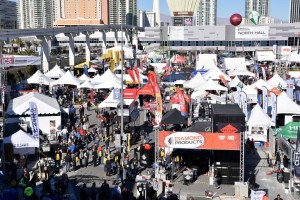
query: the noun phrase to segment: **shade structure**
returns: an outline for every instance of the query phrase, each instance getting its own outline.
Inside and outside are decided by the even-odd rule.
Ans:
[[[52,82],[54,81],[52,80],[46,76],[39,70],[37,70],[32,76],[25,81],[26,83],[31,84],[35,84],[50,85],[51,81]]]
[[[194,89],[197,91],[198,90],[211,90],[224,91],[228,91],[228,88],[224,87],[226,86],[222,86],[217,83],[211,79],[210,79],[198,87]]]
[[[240,70],[244,70],[248,69],[246,67],[245,57],[237,57],[233,58],[224,58],[224,63],[226,70],[231,71]]]
[[[87,80],[85,81],[76,88],[83,89],[81,88],[93,89],[94,87],[91,83],[91,82]]]
[[[56,79],[62,77],[65,73],[65,71],[64,71],[56,64],[49,72],[45,73],[45,77],[46,76],[52,79]]]
[[[243,91],[248,95],[254,95],[257,99],[257,90],[250,86],[251,85],[247,85],[243,87],[242,90]]]
[[[282,135],[284,138],[289,139],[297,139],[297,128],[300,127],[300,122],[290,122],[288,123],[284,126],[278,129],[278,134]]]
[[[256,104],[252,110],[248,121],[247,124],[249,126],[256,126],[269,127],[271,125],[272,121],[272,120],[263,110],[259,104]]]
[[[162,118],[161,123],[164,124],[187,124],[187,119],[181,115],[181,112],[175,108],[171,110],[166,113]]]
[[[199,54],[198,56],[198,60],[196,64],[196,69],[211,69],[217,67],[217,54]]]
[[[92,79],[91,77],[91,82],[94,82],[95,80],[100,78],[100,75],[98,74],[96,74],[96,77],[95,75]]]
[[[107,69],[104,74],[99,77],[95,78],[93,78],[91,82],[94,84],[97,84],[106,82],[108,80],[114,80],[115,82],[119,82],[120,84],[121,80],[122,79],[120,79],[113,73],[112,72],[110,69]]]
[[[83,81],[77,78],[69,71],[67,71],[62,77],[57,80],[53,82],[52,81],[52,85],[73,85],[77,86],[81,84],[80,83],[84,82]]]
[[[292,100],[291,100],[285,92],[283,92],[278,96],[277,97],[277,114],[300,114],[300,106],[297,104]]]
[[[255,77],[255,74],[251,72],[246,69],[239,69],[235,70],[231,72],[229,72],[230,77],[231,76],[235,76],[239,75],[244,76],[248,76]]]
[[[15,147],[13,148],[35,147],[39,147],[39,141],[34,138],[33,137],[22,130],[20,130],[10,136],[6,137],[3,138],[3,143],[6,144],[10,144],[10,143]]]
[[[102,102],[98,105],[98,108],[115,108],[120,104],[121,100],[119,99],[114,99],[114,95],[113,90],[108,97]]]
[[[154,91],[152,87],[148,82],[143,88],[139,89],[139,92],[138,90],[137,95],[149,95],[154,96],[154,94],[155,96]]]
[[[202,90],[196,90],[198,91],[194,91],[191,95],[192,100],[193,99],[200,98],[204,97],[206,95],[206,91]]]
[[[261,79],[259,79],[259,80],[252,84],[251,87],[253,88],[262,89],[263,86],[267,88],[269,90],[270,90],[274,87],[270,85],[265,81]]]
[[[267,81],[268,84],[274,87],[279,87],[279,86],[283,88],[286,88],[287,86],[287,82],[276,73],[275,73],[273,77]]]
[[[234,79],[233,79],[229,82],[229,86],[232,87],[237,87],[238,85],[242,87],[244,87],[245,86],[243,82],[241,82],[241,80],[237,77],[239,76],[235,76]]]
[[[173,73],[169,75],[165,77],[164,77],[163,81],[167,81],[172,82],[179,80],[187,80],[187,78],[184,74],[180,73]]]
[[[183,85],[184,88],[189,88],[193,89],[200,86],[201,85],[206,81],[202,76],[200,73],[197,73],[193,78],[185,82]]]
[[[215,67],[211,69],[207,72],[208,73],[203,74],[203,78],[207,80],[210,79],[216,80],[220,80],[221,75],[222,76],[228,81],[230,81],[231,80],[229,76],[222,72],[219,68]]]
[[[125,86],[120,82],[119,82],[114,79],[109,79],[111,80],[108,80],[104,82],[97,84],[94,85],[94,89],[108,89],[117,88],[121,88],[122,86],[122,84],[124,89]]]
[[[85,81],[89,81],[92,79],[85,74],[82,74],[79,78],[80,80]]]
[[[98,71],[94,68],[92,67],[88,69],[88,72],[91,73],[97,73]]]

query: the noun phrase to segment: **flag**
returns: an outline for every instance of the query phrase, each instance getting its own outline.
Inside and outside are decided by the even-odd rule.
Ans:
[[[93,88],[90,92],[90,101],[93,102],[94,102],[95,98],[94,100],[94,92]]]
[[[294,84],[293,80],[289,79],[288,81],[287,79],[287,85],[286,94],[291,98],[289,99],[294,100]]]
[[[84,71],[85,75],[89,76],[88,75],[88,65],[86,64],[84,64]]]
[[[300,177],[300,131],[298,127],[297,137],[296,144],[295,154],[294,163],[294,172],[296,177]]]
[[[150,71],[148,75],[148,81],[152,86],[152,83],[156,82],[155,83],[157,82],[156,75],[154,71]]]
[[[248,109],[247,98],[247,94],[243,91],[240,92],[240,97],[241,107],[245,115],[246,122],[248,119]]]
[[[31,124],[32,134],[33,138],[34,138],[39,141],[39,128],[38,115],[38,111],[37,106],[35,102],[29,102],[29,107],[31,120]]]
[[[263,105],[262,107],[265,113],[267,114],[268,106],[268,89],[266,87],[262,86],[262,101]]]
[[[127,72],[131,78],[134,84],[135,82],[136,84],[136,81],[134,73],[131,69],[128,69]]]
[[[134,65],[133,70],[134,73],[138,84],[140,84],[140,76],[139,69],[135,66]]]
[[[2,104],[5,104],[5,98],[6,88],[4,84],[2,86],[2,96],[1,101],[2,99]]]
[[[264,67],[261,67],[264,81],[266,81],[266,72]]]
[[[103,58],[102,63],[103,72],[105,72],[105,60]]]
[[[260,22],[259,21],[260,17],[258,12],[256,11],[252,11],[249,13],[249,17],[252,23],[256,25]]]
[[[270,92],[271,106],[272,108],[271,113],[272,117],[270,118],[272,118],[272,122],[275,123],[276,123],[277,107],[277,97],[275,93],[274,92]]]
[[[152,85],[154,89],[156,100],[156,105],[157,105],[155,113],[155,120],[156,124],[160,124],[162,117],[162,99],[160,90],[159,86],[156,81],[152,83]]]
[[[180,108],[181,114],[182,116],[187,117],[188,113],[187,111],[187,107],[183,92],[184,91],[182,91],[178,88],[176,88],[176,92],[178,96],[180,102],[179,105],[180,103]]]

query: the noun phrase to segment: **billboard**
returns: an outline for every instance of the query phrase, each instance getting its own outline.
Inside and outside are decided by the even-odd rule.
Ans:
[[[182,26],[183,24],[183,17],[175,17],[174,16],[173,21],[174,26]]]
[[[192,26],[193,24],[193,18],[191,17],[184,17],[184,21],[183,25],[186,26]]]
[[[186,149],[196,149],[219,150],[240,150],[240,133],[232,133],[228,132],[224,133],[199,132],[180,132],[160,131],[159,134],[159,147],[177,148]]]
[[[267,26],[244,26],[242,27],[236,27],[235,30],[235,38],[238,39],[268,39],[269,37],[269,27]]]
[[[11,55],[3,54],[1,59],[0,57],[0,67],[13,67],[20,66],[37,65],[41,65],[41,57],[35,56],[29,56]]]
[[[278,47],[281,49],[279,51],[280,55],[290,55],[292,50],[291,46],[282,46]]]

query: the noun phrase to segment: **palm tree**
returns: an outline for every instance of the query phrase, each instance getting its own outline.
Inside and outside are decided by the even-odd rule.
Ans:
[[[17,38],[16,41],[17,46],[18,44],[19,50],[18,48],[18,53],[20,53],[20,51],[21,51],[24,44],[21,38]]]
[[[34,45],[35,49],[34,49],[36,53],[37,49],[38,45],[39,47],[40,42],[39,42],[35,40],[32,42],[32,45]]]
[[[25,41],[25,45],[27,50],[30,50],[30,48],[32,44],[30,41]]]
[[[16,44],[16,40],[12,39],[10,42],[11,46],[11,49],[10,51],[13,55],[14,51],[14,44]]]

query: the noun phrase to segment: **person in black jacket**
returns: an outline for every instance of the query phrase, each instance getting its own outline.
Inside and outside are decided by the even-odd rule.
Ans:
[[[80,190],[80,199],[83,200],[87,199],[87,191],[86,184],[83,184],[82,188]]]
[[[72,159],[70,154],[69,151],[65,157],[66,167],[66,172],[70,172],[70,164]]]
[[[98,155],[97,150],[95,147],[92,154],[93,154],[93,163],[95,168],[97,165],[97,161],[96,163]]]

